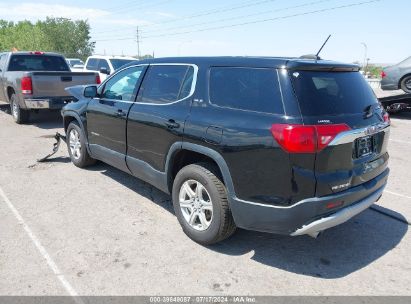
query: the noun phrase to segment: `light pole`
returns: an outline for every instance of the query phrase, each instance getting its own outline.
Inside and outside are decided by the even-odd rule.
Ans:
[[[363,67],[364,75],[365,73],[366,64],[367,58],[368,48],[366,43],[362,42],[361,43],[364,47],[364,54]]]

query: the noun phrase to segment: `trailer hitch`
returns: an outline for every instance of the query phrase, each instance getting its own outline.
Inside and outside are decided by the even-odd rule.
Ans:
[[[53,144],[53,148],[52,153],[51,153],[46,156],[42,158],[37,160],[37,162],[44,162],[52,156],[57,153],[58,150],[62,139],[65,143],[66,141],[66,136],[59,134],[61,133],[56,132],[56,134],[52,137],[57,141]]]

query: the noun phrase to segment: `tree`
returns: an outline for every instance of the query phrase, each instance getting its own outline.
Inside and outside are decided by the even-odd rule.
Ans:
[[[34,24],[29,21],[23,21],[16,23],[0,20],[0,50],[10,50],[14,48],[21,50],[30,50],[51,51],[60,53],[67,57],[77,57],[84,60],[93,53],[95,45],[91,40],[90,33],[90,26],[88,21],[81,20],[75,21],[65,18],[48,18],[44,21],[38,21]]]

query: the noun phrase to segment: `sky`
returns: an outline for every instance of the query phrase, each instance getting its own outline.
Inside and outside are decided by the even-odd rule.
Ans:
[[[96,43],[95,53],[111,55],[137,55],[137,26],[139,30],[140,54],[153,54],[157,57],[176,56],[298,56],[315,53],[330,33],[331,38],[321,53],[322,58],[348,62],[362,62],[368,57],[371,63],[396,63],[411,55],[411,40],[406,35],[406,26],[411,8],[411,1],[407,0],[227,0],[190,1],[186,0],[134,0],[102,1],[92,0],[84,1],[72,0],[0,1],[0,19],[15,21],[44,19],[48,16],[75,19],[87,19],[91,26],[91,37]]]

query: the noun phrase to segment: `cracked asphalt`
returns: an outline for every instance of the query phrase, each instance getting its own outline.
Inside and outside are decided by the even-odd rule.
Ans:
[[[346,223],[327,231],[319,238],[281,236],[240,230],[228,240],[215,246],[203,247],[193,242],[184,235],[173,212],[169,196],[141,181],[107,165],[101,163],[84,171],[70,164],[65,144],[61,146],[59,151],[49,162],[35,163],[37,159],[50,153],[54,140],[48,137],[62,131],[59,113],[36,114],[28,125],[15,125],[5,105],[0,105],[0,188],[3,193],[0,199],[0,295],[271,295],[411,295],[411,239],[408,222],[411,218],[411,131],[411,113],[396,115],[392,120],[391,140],[389,145],[391,174],[386,191],[376,207],[380,212],[368,210]]]

